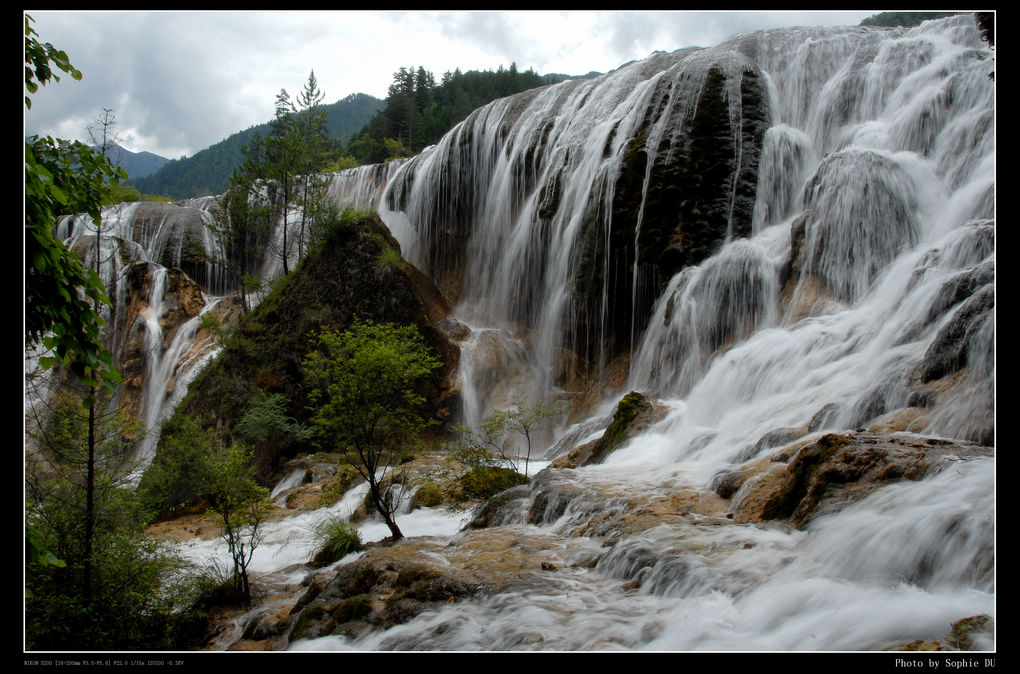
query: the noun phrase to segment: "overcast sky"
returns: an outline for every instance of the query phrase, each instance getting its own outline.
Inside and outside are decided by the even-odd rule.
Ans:
[[[121,144],[133,151],[148,151],[170,158],[189,156],[236,132],[272,119],[276,94],[283,88],[295,96],[313,69],[329,104],[358,91],[384,99],[393,75],[401,67],[423,66],[439,80],[446,70],[492,70],[515,62],[520,70],[578,75],[593,71],[605,72],[656,51],[717,44],[738,33],[763,28],[818,24],[855,25],[876,11],[852,12],[469,12],[352,12],[105,12],[29,11],[40,39],[66,51],[72,64],[84,74],[80,82],[67,77],[38,91],[25,118],[25,132],[87,141],[87,128],[104,108],[114,109]]]

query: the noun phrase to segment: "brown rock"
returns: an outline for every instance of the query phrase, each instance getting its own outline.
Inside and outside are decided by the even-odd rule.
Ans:
[[[801,527],[820,509],[861,498],[887,482],[903,479],[919,480],[929,471],[960,457],[990,455],[993,450],[970,443],[958,443],[940,439],[857,432],[841,434],[826,434],[799,449],[788,464],[776,463],[760,467],[748,494],[735,505],[735,521],[786,520],[794,526]]]

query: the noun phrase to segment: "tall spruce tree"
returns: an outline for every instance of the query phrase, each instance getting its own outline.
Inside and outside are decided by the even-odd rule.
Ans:
[[[327,127],[327,114],[319,105],[326,95],[320,90],[313,69],[304,87],[297,97],[296,124],[303,146],[303,152],[301,166],[301,216],[298,243],[298,253],[299,259],[303,257],[305,244],[308,236],[309,216],[321,210],[321,202],[327,197],[329,178],[319,173],[330,161],[335,151]]]

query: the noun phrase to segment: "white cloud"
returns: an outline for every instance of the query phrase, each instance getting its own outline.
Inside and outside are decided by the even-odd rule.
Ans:
[[[711,46],[736,33],[756,28],[813,23],[858,23],[867,13],[837,14],[797,14],[661,12],[302,12],[30,12],[41,39],[66,51],[72,63],[85,74],[81,83],[67,78],[37,93],[26,116],[26,132],[85,139],[85,127],[103,107],[115,109],[119,131],[129,150],[146,150],[170,157],[191,154],[234,133],[272,118],[274,98],[282,87],[296,94],[313,68],[328,102],[360,91],[382,98],[399,67],[424,66],[439,78],[446,70],[494,69],[515,62],[519,69],[576,74],[609,70],[657,50],[671,50],[693,45]]]

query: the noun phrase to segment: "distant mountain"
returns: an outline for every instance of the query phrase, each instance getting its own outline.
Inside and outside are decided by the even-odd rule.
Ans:
[[[595,71],[591,71],[584,75],[570,75],[559,73],[554,73],[546,74],[541,76],[546,84],[555,84],[570,79],[593,79],[602,75],[602,73]]]
[[[165,195],[177,199],[224,193],[229,185],[229,180],[234,168],[243,162],[242,148],[248,144],[253,134],[257,131],[264,136],[270,133],[269,122],[238,132],[190,157],[168,161],[157,171],[149,175],[136,176],[129,170],[132,185],[142,193]],[[327,128],[331,137],[340,139],[361,129],[384,104],[382,100],[358,92],[334,103],[320,106],[327,111]]]
[[[110,155],[112,161],[124,169],[132,180],[149,175],[157,171],[170,160],[166,158],[147,151],[133,152],[116,144]]]

